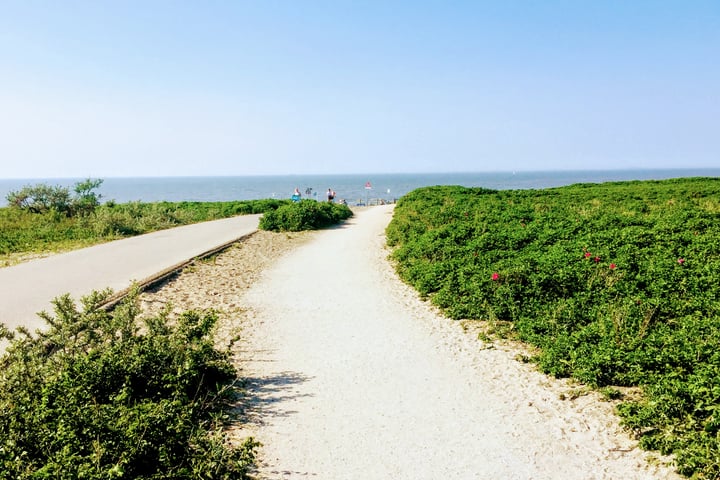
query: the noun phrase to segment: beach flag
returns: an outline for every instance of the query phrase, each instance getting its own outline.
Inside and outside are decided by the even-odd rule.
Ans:
[[[365,189],[369,189],[368,190],[372,188],[370,181],[367,181],[365,185]]]

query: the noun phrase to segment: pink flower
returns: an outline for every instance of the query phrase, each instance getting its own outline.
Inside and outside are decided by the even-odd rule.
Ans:
[[[498,281],[499,279],[499,274],[497,272],[493,272],[491,276],[491,279],[494,281]]]
[[[609,266],[610,269],[612,270],[616,269],[616,265],[615,263],[611,263]]]
[[[685,260],[684,258],[678,258],[677,262],[681,265],[684,264]]]
[[[589,258],[591,257],[591,253],[589,252],[585,252],[584,256],[586,257],[584,258]]]

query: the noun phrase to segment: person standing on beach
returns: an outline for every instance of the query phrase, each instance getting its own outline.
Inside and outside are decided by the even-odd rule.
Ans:
[[[328,202],[333,202],[335,196],[335,192],[330,188],[328,188],[327,195]]]

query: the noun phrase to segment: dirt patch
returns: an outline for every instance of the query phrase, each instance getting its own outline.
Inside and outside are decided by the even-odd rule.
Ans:
[[[260,230],[234,244],[227,249],[209,258],[197,260],[179,272],[141,294],[139,300],[144,315],[149,316],[168,310],[171,316],[190,310],[215,310],[219,317],[220,341],[226,340],[228,335],[235,336],[243,321],[242,316],[245,311],[241,299],[245,292],[274,261],[306,242],[312,237],[312,232],[277,233]]]

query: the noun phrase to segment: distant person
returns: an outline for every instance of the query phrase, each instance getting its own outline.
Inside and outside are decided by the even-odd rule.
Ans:
[[[305,194],[307,198],[311,198],[312,196],[312,187],[307,187],[305,190]]]
[[[300,200],[301,196],[299,189],[296,187],[291,197],[291,199],[293,202],[297,202]]]
[[[327,193],[327,198],[328,202],[333,202],[333,201],[335,197],[335,192],[330,188],[328,188]]]

